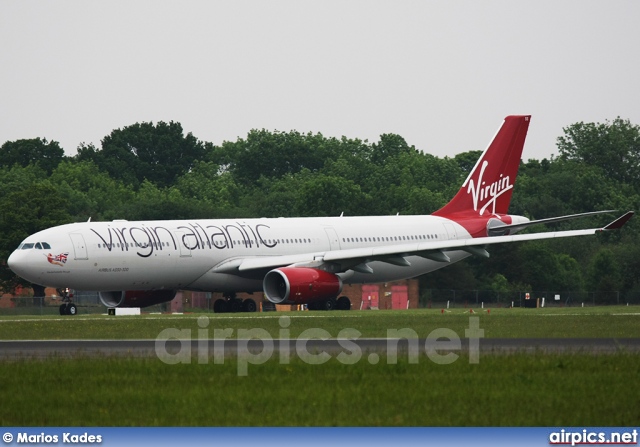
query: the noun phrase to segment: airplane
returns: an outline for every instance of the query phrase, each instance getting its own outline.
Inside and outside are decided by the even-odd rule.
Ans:
[[[531,221],[527,217],[507,214],[530,121],[530,115],[513,115],[506,118],[453,199],[431,215],[236,219],[87,222],[61,225],[38,232],[26,238],[7,260],[14,273],[33,283],[51,287],[98,291],[102,303],[108,307],[144,307],[173,300],[178,290],[222,292],[225,297],[214,302],[214,312],[256,312],[255,300],[235,298],[238,292],[262,292],[268,301],[277,304],[306,304],[310,310],[351,309],[349,298],[340,295],[343,284],[380,283],[411,278],[434,271],[472,255],[488,257],[487,247],[496,244],[553,238],[582,236],[621,228],[634,214],[631,210],[602,228],[523,234],[514,234],[532,225],[562,221],[611,211],[598,211]],[[74,304],[61,306],[61,313],[75,314],[77,309]]]

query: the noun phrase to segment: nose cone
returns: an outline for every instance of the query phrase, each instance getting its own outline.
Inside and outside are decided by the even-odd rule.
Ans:
[[[67,287],[67,275],[60,273],[69,273],[62,268],[64,261],[58,262],[58,256],[52,256],[48,250],[38,249],[30,247],[14,250],[7,260],[7,264],[14,273],[31,283],[51,287]]]
[[[27,279],[24,274],[26,272],[26,268],[27,264],[24,253],[20,250],[15,250],[9,257],[7,261],[8,267],[17,275]]]
[[[40,284],[42,269],[38,267],[37,263],[33,257],[33,250],[23,250],[17,249],[8,257],[7,264],[12,271],[17,275],[28,281],[36,284]]]

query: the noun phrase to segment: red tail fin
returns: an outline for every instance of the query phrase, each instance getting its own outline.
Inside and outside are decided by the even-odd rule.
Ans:
[[[439,216],[445,217],[456,214],[476,215],[507,214],[520,161],[526,135],[530,120],[530,115],[524,116],[508,116],[495,136],[476,164],[458,192],[450,202],[433,214]]]

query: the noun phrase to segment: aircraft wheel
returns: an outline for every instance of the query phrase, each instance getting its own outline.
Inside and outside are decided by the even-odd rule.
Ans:
[[[214,313],[223,313],[227,312],[227,303],[225,299],[217,299],[214,303]]]
[[[252,299],[245,299],[242,304],[242,308],[243,312],[256,312],[257,308],[257,306],[254,300]]]
[[[60,305],[59,310],[60,315],[67,315],[66,309],[67,307],[67,303]]]
[[[321,309],[324,310],[328,311],[335,310],[336,308],[336,302],[335,298],[331,298],[322,302],[322,306]]]
[[[345,296],[339,297],[336,303],[336,306],[338,310],[350,310],[351,308],[351,303],[349,298]]]
[[[230,300],[228,307],[230,312],[235,313],[242,311],[242,300],[238,299],[235,298]]]
[[[77,307],[75,304],[71,303],[67,306],[66,312],[68,315],[75,316],[77,313]]]

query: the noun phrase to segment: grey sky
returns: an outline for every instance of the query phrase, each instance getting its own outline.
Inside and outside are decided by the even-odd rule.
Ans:
[[[640,1],[618,1],[348,1],[1,1],[0,6],[0,141],[40,137],[58,141],[71,156],[81,142],[97,144],[114,129],[144,121],[178,121],[199,139],[217,144],[245,136],[250,129],[293,130],[377,141],[381,133],[397,133],[421,150],[440,156],[484,148],[507,114],[533,114],[523,157],[540,159],[557,153],[555,143],[564,126],[580,121],[600,122],[620,116],[640,125],[640,25]]]

